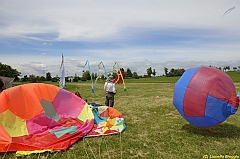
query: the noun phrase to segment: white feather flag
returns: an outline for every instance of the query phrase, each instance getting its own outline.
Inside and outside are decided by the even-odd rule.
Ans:
[[[62,53],[62,62],[60,68],[60,75],[61,73],[59,85],[62,90],[65,86],[65,73],[64,62],[64,58]]]

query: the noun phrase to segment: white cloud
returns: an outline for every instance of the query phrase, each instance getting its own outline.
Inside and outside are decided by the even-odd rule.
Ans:
[[[200,65],[215,65],[221,67],[224,65],[238,65],[240,45],[240,19],[239,0],[171,0],[147,0],[122,0],[80,1],[76,0],[68,1],[50,0],[32,1],[22,0],[20,4],[12,0],[1,2],[0,9],[0,53],[1,57],[0,62],[10,64],[24,74],[31,74],[42,75],[42,73],[48,71],[55,75],[59,74],[59,65],[61,61],[61,54],[64,53],[66,65],[66,69],[69,75],[79,74],[80,75],[86,60],[90,61],[91,67],[94,72],[98,72],[97,64],[102,61],[106,64],[106,68],[111,69],[113,64],[117,61],[125,69],[129,67],[132,71],[142,74],[146,73],[147,68],[156,66],[156,70],[159,74],[163,74],[163,67],[188,68]],[[236,8],[226,15],[222,17],[225,12],[234,5]]]
[[[21,1],[20,5],[11,0],[9,1],[4,1],[1,5],[0,10],[3,16],[8,18],[2,22],[0,34],[2,36],[17,36],[40,33],[54,33],[58,34],[55,40],[69,40],[73,41],[78,40],[96,40],[113,38],[117,36],[121,36],[121,31],[129,28],[160,28],[175,28],[176,26],[180,28],[200,28],[223,29],[223,31],[234,30],[239,30],[240,22],[237,17],[240,12],[237,8],[238,0],[232,0],[227,1],[222,0],[216,1],[203,0],[194,1],[188,0],[180,1],[176,0],[172,1],[161,1],[155,0],[149,1],[141,0],[125,1],[127,0],[115,1],[108,0],[98,1],[77,1],[77,0],[69,2],[65,1],[49,1],[45,0],[37,2],[35,1]],[[223,13],[232,6],[236,6],[236,9],[222,18]]]

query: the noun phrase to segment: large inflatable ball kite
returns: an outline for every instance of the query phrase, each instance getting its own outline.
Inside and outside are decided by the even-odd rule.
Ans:
[[[220,70],[215,68],[209,67],[197,67],[185,71],[181,78],[177,81],[175,85],[173,99],[173,103],[176,108],[183,118],[190,123],[196,126],[203,127],[208,127],[216,125],[221,123],[225,121],[230,115],[235,114],[238,109],[239,105],[239,98],[236,94],[236,90],[233,82],[227,74]]]
[[[57,150],[65,150],[79,139],[85,136],[96,136],[114,134],[122,131],[126,128],[122,114],[115,109],[104,106],[92,109],[85,101],[74,94],[70,92],[53,85],[36,83],[37,84],[26,84],[10,88],[1,92],[0,97],[0,152],[23,151],[37,151],[41,152],[44,150],[48,150],[52,151]]]

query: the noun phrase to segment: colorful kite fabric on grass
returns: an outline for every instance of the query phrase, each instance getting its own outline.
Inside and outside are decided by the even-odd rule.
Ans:
[[[85,136],[95,136],[119,133],[125,129],[125,125],[123,117],[116,109],[103,106],[95,108],[91,108],[85,101],[74,94],[58,87],[48,84],[34,83],[36,84],[27,84],[14,87],[3,91],[0,95],[0,152],[8,152],[19,151],[26,152],[23,154],[30,154],[26,151],[39,152],[48,151],[65,150],[81,138]]]
[[[123,131],[126,127],[123,116],[120,112],[115,109],[116,108],[105,106],[97,106],[99,107],[94,107],[93,106],[92,111],[94,115],[94,126],[91,130],[87,135],[87,137],[95,136],[106,135],[115,134]]]

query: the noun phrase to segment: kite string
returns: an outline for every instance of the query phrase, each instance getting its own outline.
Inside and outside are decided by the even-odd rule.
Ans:
[[[53,158],[57,155],[59,151],[57,151],[52,158]]]
[[[107,145],[105,138],[104,139],[104,140],[107,152],[108,156],[109,159],[110,159],[110,157]]]
[[[120,143],[121,155],[121,159],[122,159],[122,144],[121,135],[121,131],[120,133]]]
[[[86,140],[87,143],[89,148],[90,148],[90,150],[92,153],[95,159],[96,159],[96,156],[95,156],[93,151],[88,141]]]
[[[102,141],[102,137],[101,135],[101,140],[99,144],[99,158],[101,159],[101,151],[100,153],[101,147],[100,149]]]
[[[3,159],[5,158],[6,154],[8,151],[12,142],[11,142],[8,147],[6,152],[4,154]]]
[[[49,152],[51,151],[48,151],[46,158],[47,159],[49,155]]]
[[[83,137],[84,148],[87,156],[87,158],[89,158],[86,148],[85,143],[84,139],[85,141],[85,137]]]

